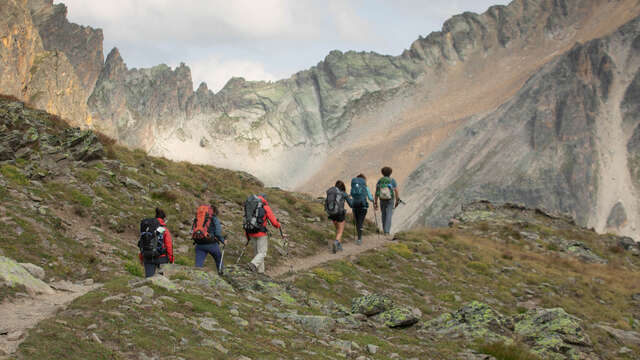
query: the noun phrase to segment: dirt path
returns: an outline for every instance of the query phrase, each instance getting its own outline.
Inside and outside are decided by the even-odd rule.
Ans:
[[[28,330],[34,327],[41,321],[53,316],[58,310],[63,308],[73,300],[101,286],[100,284],[86,285],[80,285],[64,283],[54,287],[56,293],[48,295],[39,295],[0,304],[0,342],[0,359],[8,359],[10,355],[16,351],[20,343],[25,339]]]
[[[328,249],[324,249],[316,255],[304,258],[291,258],[285,263],[265,272],[272,277],[276,277],[293,272],[297,272],[311,268],[332,260],[343,259],[354,256],[369,250],[381,247],[391,242],[392,237],[386,237],[383,235],[371,235],[363,237],[363,241],[362,245],[356,245],[351,239],[343,243],[343,250],[335,254],[331,253]]]

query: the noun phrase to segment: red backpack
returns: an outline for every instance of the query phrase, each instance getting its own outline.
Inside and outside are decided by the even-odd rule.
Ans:
[[[197,244],[201,244],[210,243],[212,235],[208,232],[213,216],[213,210],[210,206],[206,205],[202,205],[198,207],[192,228],[192,237],[193,241]]]

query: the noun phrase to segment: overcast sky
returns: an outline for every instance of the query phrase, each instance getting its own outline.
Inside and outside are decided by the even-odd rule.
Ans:
[[[240,76],[250,80],[275,80],[288,77],[298,71],[306,69],[318,63],[332,50],[374,51],[383,54],[398,55],[417,38],[441,29],[442,23],[451,16],[465,11],[484,12],[490,5],[507,4],[507,0],[182,0],[110,0],[106,1],[86,0],[55,0],[68,6],[70,21],[103,29],[105,58],[112,47],[118,47],[128,67],[148,67],[163,63],[174,67],[183,61],[191,68],[195,88],[202,80],[208,83],[210,89],[217,91],[233,76]]]

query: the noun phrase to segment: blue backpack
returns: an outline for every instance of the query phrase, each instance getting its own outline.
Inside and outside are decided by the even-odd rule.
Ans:
[[[367,196],[366,183],[365,179],[356,177],[352,179],[351,184],[351,190],[350,194],[353,199],[353,207],[368,207],[367,200]]]

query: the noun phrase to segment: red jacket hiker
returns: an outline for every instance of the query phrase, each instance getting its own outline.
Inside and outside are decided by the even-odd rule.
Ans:
[[[171,234],[169,230],[166,225],[165,221],[161,218],[157,218],[160,225],[166,229],[164,233],[164,246],[166,250],[166,254],[160,255],[156,263],[174,263],[174,258],[172,240]],[[139,258],[142,264],[144,260],[141,253],[139,253]]]
[[[280,228],[281,226],[267,202],[262,196],[258,195],[258,198],[260,198],[263,204],[263,208],[265,212],[265,214],[262,220],[262,224],[266,229],[267,220],[276,228]],[[247,237],[255,238],[264,236],[268,236],[266,232],[258,232],[256,233],[246,233]]]

